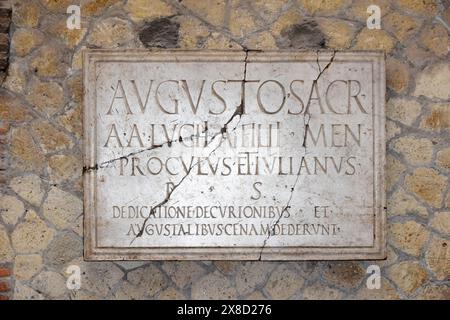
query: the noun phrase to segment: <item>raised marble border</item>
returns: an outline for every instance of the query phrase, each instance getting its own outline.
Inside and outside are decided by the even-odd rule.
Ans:
[[[350,51],[342,52],[320,51],[231,51],[161,50],[155,51],[136,49],[117,50],[85,49],[83,53],[83,91],[84,95],[83,116],[83,133],[84,167],[83,172],[84,194],[84,260],[369,260],[386,258],[385,141],[385,54],[381,51]],[[373,86],[374,148],[374,243],[372,247],[321,247],[313,246],[291,247],[265,247],[262,251],[261,247],[212,247],[134,248],[99,248],[95,246],[96,232],[95,220],[96,172],[95,90],[92,86],[95,81],[95,64],[101,61],[134,61],[138,60],[174,62],[181,61],[240,61],[244,62],[312,61],[326,65],[334,55],[333,62],[346,61],[363,61],[372,63],[373,75],[372,82]]]

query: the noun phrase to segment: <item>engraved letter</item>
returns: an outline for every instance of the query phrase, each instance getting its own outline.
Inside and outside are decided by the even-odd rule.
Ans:
[[[304,81],[302,80],[293,80],[290,84],[290,91],[293,96],[300,102],[300,111],[296,113],[292,112],[289,110],[288,109],[288,114],[292,114],[294,115],[301,114],[304,108],[304,104],[302,100],[299,95],[296,94],[293,89],[293,85],[295,82],[299,82],[303,84]]]
[[[185,91],[189,101],[193,114],[196,114],[198,109],[199,104],[203,90],[204,86],[206,80],[202,80],[202,84],[198,96],[196,103],[194,104],[189,88],[188,83],[187,85],[187,80],[181,80],[181,85],[184,90]]]
[[[150,93],[154,80],[151,80],[146,97],[145,102],[144,104],[139,93],[139,91],[135,82],[135,80],[131,80],[132,85],[138,100],[139,105],[142,113],[144,113],[146,109]]]
[[[261,186],[263,184],[260,182],[255,182],[253,185],[253,187],[257,193],[257,195],[255,196],[252,195],[251,198],[253,200],[257,200],[261,198],[261,192],[257,187],[257,186]]]
[[[330,111],[331,111],[336,114],[346,114],[346,112],[340,112],[336,111],[334,107],[332,105],[329,98],[329,94],[330,90],[336,83],[340,82],[344,83],[344,86],[347,85],[347,81],[341,80],[334,80],[336,81],[331,82],[328,87],[326,91],[325,97],[326,103]],[[348,101],[350,100],[350,96],[348,96]],[[350,102],[347,103],[350,104]],[[350,95],[350,92],[349,93]]]
[[[114,103],[116,99],[123,99],[124,104],[127,111],[127,114],[133,114],[130,108],[121,80],[118,80],[118,82],[115,91],[114,96],[111,103],[110,107],[107,113],[107,115],[111,115],[111,113]],[[117,94],[120,89],[120,96],[117,96]]]
[[[317,100],[318,103],[322,114],[324,114],[324,109],[323,109],[319,93],[316,80],[314,80],[312,84],[310,93],[305,111],[305,114],[309,114],[309,109],[311,101],[312,100]],[[313,93],[315,90],[316,97],[313,98]]]
[[[275,114],[279,112],[282,108],[284,105],[286,98],[286,93],[284,88],[280,82],[273,80],[266,80],[260,85],[257,91],[257,98],[258,104],[260,108],[264,113],[269,114]],[[281,88],[282,96],[282,101],[279,107],[274,111],[269,111],[264,107],[262,102],[261,99],[261,88],[267,83],[268,83],[271,82],[275,83]]]
[[[157,87],[155,96],[157,103],[159,107],[164,113],[171,114],[178,114],[178,99],[171,97],[172,101],[174,101],[174,111],[169,111],[162,105],[160,100],[159,97],[159,91],[161,86],[166,83],[174,83],[178,85],[178,82],[174,80],[168,80],[161,82]]]
[[[361,86],[359,81],[355,80],[349,80],[348,83],[348,95],[352,98],[354,98],[360,110],[361,111],[366,114],[367,114],[367,112],[363,107],[359,99],[358,100],[358,96],[361,91]],[[358,90],[356,94],[352,95],[351,92],[351,86],[352,82],[357,84],[358,86]],[[351,114],[351,107],[350,98],[349,99],[348,112],[348,114]]]
[[[137,124],[133,124],[131,135],[128,143],[127,147],[131,147],[131,145],[133,138],[137,139],[140,147],[144,147],[139,131],[136,125]]]
[[[223,106],[223,110],[219,112],[216,112],[209,110],[210,115],[211,114],[218,115],[223,113],[226,109],[227,107],[226,102],[224,98],[218,94],[215,88],[215,84],[219,82],[224,83],[226,83],[226,81],[222,80],[218,80],[214,82],[213,82],[211,87],[212,91],[212,94],[216,97],[222,102]]]
[[[111,137],[115,138],[117,140],[118,144],[119,147],[123,147],[122,142],[121,144],[120,138],[114,123],[111,125],[111,129],[106,142],[104,146],[104,147],[108,147],[108,144]]]

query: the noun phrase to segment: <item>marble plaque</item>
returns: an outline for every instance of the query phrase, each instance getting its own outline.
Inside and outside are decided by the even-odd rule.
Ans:
[[[301,260],[385,259],[385,201],[384,178],[385,146],[384,130],[385,66],[383,52],[349,52],[165,51],[124,50],[120,51],[86,50],[83,57],[84,89],[84,155],[85,259],[90,260],[161,260],[176,259],[227,260]]]

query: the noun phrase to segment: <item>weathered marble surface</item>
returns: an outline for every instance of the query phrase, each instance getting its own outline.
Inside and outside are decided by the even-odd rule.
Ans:
[[[385,92],[384,55],[377,52],[261,52],[117,51],[84,51],[85,241],[85,259],[233,259],[256,260],[351,259],[385,258],[384,133],[384,98]],[[178,209],[186,215],[165,217]],[[136,218],[136,210],[143,214]]]

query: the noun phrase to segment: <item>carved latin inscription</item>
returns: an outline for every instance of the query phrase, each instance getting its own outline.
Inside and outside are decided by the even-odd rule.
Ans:
[[[344,259],[384,258],[384,87],[384,58],[381,53],[283,52],[264,52],[114,51],[93,51],[84,52],[85,190],[85,258],[90,259],[234,259],[257,260]]]

